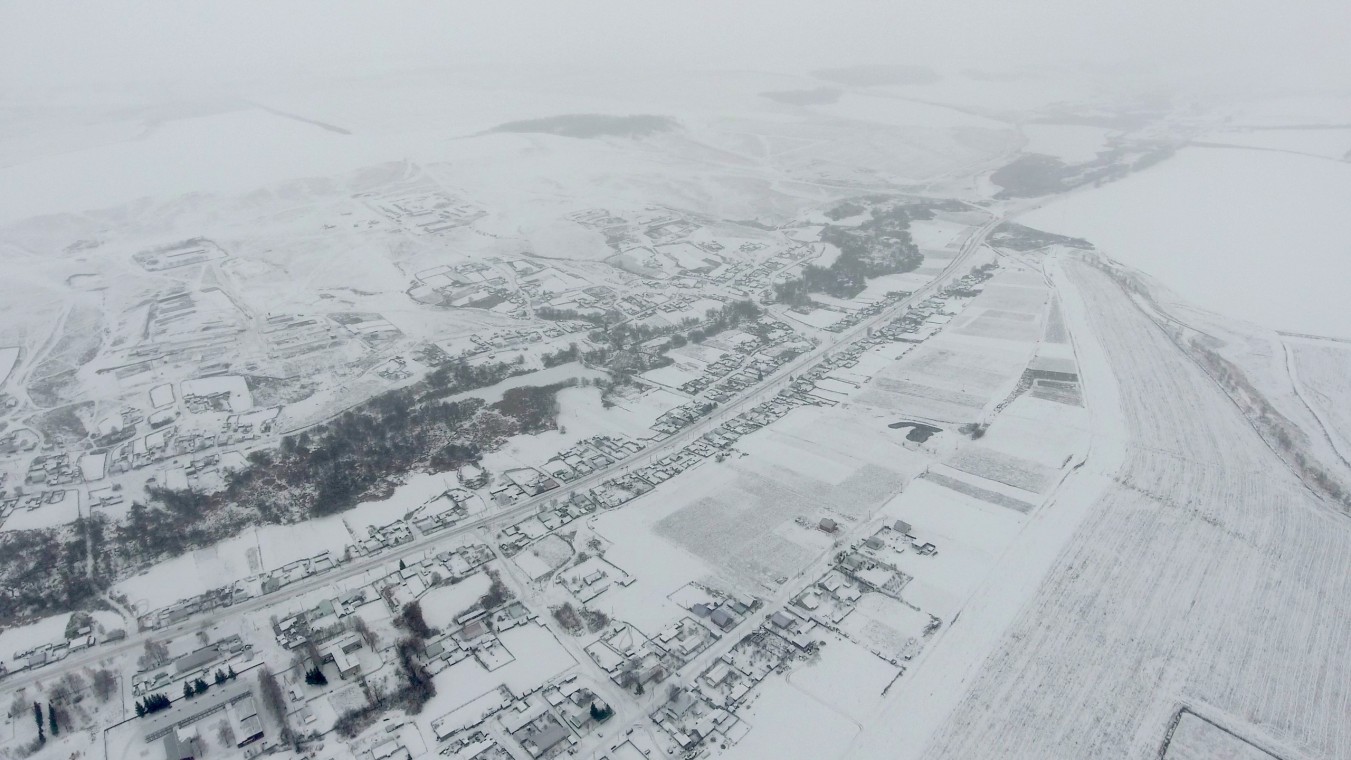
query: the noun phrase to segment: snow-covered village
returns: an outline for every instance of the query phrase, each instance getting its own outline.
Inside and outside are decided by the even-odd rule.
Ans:
[[[1343,292],[1351,277],[1351,88],[1232,88],[1080,67],[838,63],[851,47],[778,59],[749,41],[714,53],[719,65],[555,67],[541,56],[548,25],[573,42],[607,34],[560,9],[537,9],[552,23],[518,28],[484,8],[492,40],[448,52],[424,36],[451,10],[338,4],[391,57],[365,60],[329,20],[314,32],[336,48],[276,32],[311,20],[294,7],[258,43],[269,63],[207,76],[218,42],[180,73],[182,24],[222,38],[251,19],[187,4],[150,10],[140,35],[163,48],[136,53],[110,88],[78,54],[62,69],[23,57],[41,43],[59,51],[129,18],[104,8],[68,41],[51,11],[0,10],[19,29],[1,62],[0,127],[0,760],[424,760],[872,758],[1351,759],[1351,315]],[[613,24],[668,29],[662,49],[700,39],[664,2],[645,11],[601,2]]]

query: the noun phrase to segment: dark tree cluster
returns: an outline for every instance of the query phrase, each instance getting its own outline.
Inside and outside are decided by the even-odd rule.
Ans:
[[[312,666],[306,671],[304,679],[307,684],[314,686],[323,686],[328,684],[328,680],[321,668],[317,666]]]
[[[164,693],[154,693],[147,696],[136,703],[135,710],[138,717],[142,717],[167,709],[171,706],[171,701]]]
[[[839,248],[840,254],[828,268],[811,265],[804,269],[802,278],[804,292],[821,292],[837,298],[852,299],[865,289],[869,278],[912,271],[920,266],[924,258],[913,242],[908,229],[912,218],[926,218],[933,213],[924,207],[917,208],[903,205],[890,208],[873,207],[870,218],[856,227],[828,225],[822,229],[821,240]]]
[[[395,621],[396,625],[408,631],[415,637],[421,640],[426,640],[437,632],[426,623],[420,603],[416,601],[405,603]]]

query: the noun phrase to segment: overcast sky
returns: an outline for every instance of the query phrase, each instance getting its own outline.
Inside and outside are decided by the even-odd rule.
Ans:
[[[0,94],[27,100],[57,87],[97,84],[218,83],[437,68],[472,70],[486,66],[746,69],[799,72],[826,65],[889,63],[1000,67],[1054,63],[1088,63],[1146,71],[1164,80],[1346,87],[1351,82],[1351,58],[1343,48],[1351,21],[1351,2],[1332,0],[1269,2],[1262,0],[892,0],[888,2],[811,2],[776,0],[653,2],[580,0],[565,2],[310,2],[233,0],[229,2],[0,1]]]

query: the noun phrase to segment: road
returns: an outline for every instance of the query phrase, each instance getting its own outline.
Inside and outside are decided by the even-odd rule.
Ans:
[[[96,646],[81,654],[70,656],[56,664],[21,673],[2,680],[6,687],[18,688],[139,649],[149,640],[162,640],[208,628],[216,622],[284,604],[286,600],[360,575],[383,566],[391,566],[477,530],[514,522],[538,511],[547,501],[591,488],[633,464],[631,460],[624,460],[559,488],[525,500],[510,507],[417,539],[374,556],[357,559],[332,571],[285,586],[280,590],[229,607],[217,608],[171,626],[128,635],[126,639],[111,646]],[[966,264],[994,229],[1022,210],[1022,205],[995,217],[974,232],[943,271],[906,298],[824,341],[816,348],[783,365],[748,393],[714,409],[708,416],[676,434],[645,449],[641,457],[654,459],[671,454],[732,418],[778,393],[796,376],[842,346],[867,335],[869,330],[895,318],[901,312],[931,296],[951,281],[967,273]]]

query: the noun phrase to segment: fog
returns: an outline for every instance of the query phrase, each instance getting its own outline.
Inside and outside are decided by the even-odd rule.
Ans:
[[[749,69],[799,72],[830,64],[889,63],[985,67],[1005,71],[1027,66],[1090,66],[1118,77],[1137,76],[1161,83],[1233,87],[1339,87],[1351,84],[1351,65],[1341,49],[1351,18],[1351,4],[1330,0],[1295,3],[1211,0],[1086,3],[1076,0],[872,3],[834,3],[781,0],[724,4],[676,2],[587,2],[572,3],[134,2],[7,2],[0,11],[0,81],[8,98],[40,99],[59,87],[191,86],[407,71],[429,68],[479,72],[540,69],[665,70]]]

